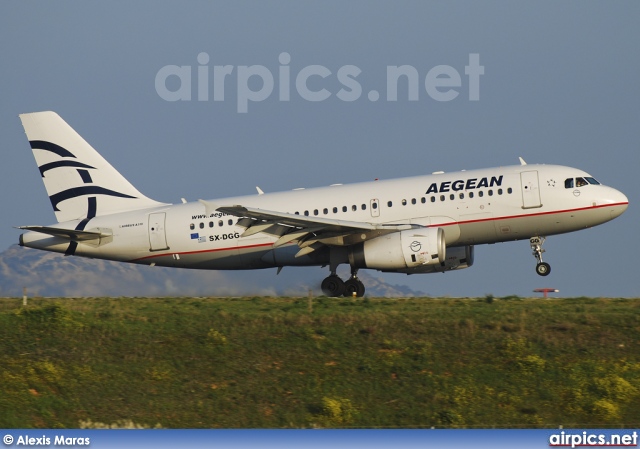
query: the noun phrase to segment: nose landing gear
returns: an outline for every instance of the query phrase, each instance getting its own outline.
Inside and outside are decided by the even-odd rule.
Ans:
[[[530,245],[533,251],[533,254],[537,261],[536,269],[536,273],[541,276],[546,276],[550,273],[551,269],[550,265],[542,260],[542,253],[546,251],[542,247],[542,246],[546,238],[537,236],[530,239]]]

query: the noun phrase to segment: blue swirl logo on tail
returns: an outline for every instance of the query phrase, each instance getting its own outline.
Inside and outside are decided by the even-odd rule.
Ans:
[[[76,226],[75,230],[84,230],[91,219],[96,216],[98,207],[97,198],[98,195],[103,195],[122,198],[136,199],[137,197],[126,194],[102,187],[88,184],[93,184],[93,180],[89,171],[97,168],[75,160],[64,159],[47,163],[39,166],[40,174],[44,178],[47,172],[58,168],[67,167],[76,168],[79,175],[84,185],[67,189],[49,196],[54,211],[60,211],[58,204],[66,200],[86,195],[90,195],[87,199],[87,210],[86,217]],[[34,140],[30,142],[30,148],[43,150],[51,152],[63,158],[72,158],[77,159],[75,155],[65,148],[51,142],[39,140]],[[71,241],[65,253],[67,255],[73,255],[77,247],[77,242]]]
[[[124,198],[136,199],[137,197],[126,194],[102,187],[93,185],[85,185],[65,190],[49,196],[51,201],[54,211],[59,211],[58,204],[63,201],[85,195],[103,195]],[[89,170],[96,168],[75,160],[61,160],[41,165],[39,169],[42,177],[45,177],[45,173],[50,170],[63,167],[75,167],[84,184],[92,184],[93,182]],[[30,142],[31,149],[39,149],[51,152],[61,157],[76,158],[75,155],[65,148],[51,142],[39,140],[35,140]],[[91,207],[88,207],[87,217],[93,218],[91,212]],[[94,205],[93,217],[95,215],[96,205]]]

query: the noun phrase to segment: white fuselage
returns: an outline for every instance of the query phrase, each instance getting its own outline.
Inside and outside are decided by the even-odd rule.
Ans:
[[[213,201],[220,206],[238,205],[305,216],[368,223],[407,224],[443,228],[447,248],[499,242],[565,233],[591,227],[611,220],[626,211],[628,201],[624,194],[610,187],[597,184],[578,186],[565,184],[566,180],[591,177],[587,173],[575,168],[551,165],[520,165],[496,168],[445,173],[405,178],[220,199]],[[201,202],[191,202],[93,217],[83,228],[88,231],[95,230],[111,235],[97,243],[78,243],[71,252],[69,240],[36,232],[27,232],[21,236],[21,244],[30,247],[89,257],[163,266],[205,269],[248,269],[302,265],[324,265],[329,263],[328,251],[318,251],[295,258],[299,248],[295,242],[273,248],[278,237],[261,232],[242,238],[245,227],[237,225],[237,217],[218,212],[208,212]],[[80,219],[56,224],[57,228],[76,229]]]

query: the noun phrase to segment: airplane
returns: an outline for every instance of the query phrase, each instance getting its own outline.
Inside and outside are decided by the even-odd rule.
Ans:
[[[542,260],[543,244],[547,236],[577,231],[607,222],[621,215],[628,207],[628,198],[616,189],[600,184],[594,177],[579,169],[557,165],[527,164],[521,157],[519,165],[417,176],[271,193],[265,193],[258,187],[255,195],[203,200],[173,204],[155,201],[142,194],[113,167],[55,112],[45,111],[19,115],[58,222],[47,226],[19,226],[21,246],[71,255],[158,266],[219,270],[235,270],[277,268],[278,272],[285,266],[328,266],[330,274],[320,284],[326,296],[364,296],[365,287],[356,274],[362,269],[411,274],[445,272],[473,266],[476,245],[529,239],[538,275],[548,276],[551,266]],[[335,273],[340,264],[349,264],[351,272],[349,279],[343,280]]]

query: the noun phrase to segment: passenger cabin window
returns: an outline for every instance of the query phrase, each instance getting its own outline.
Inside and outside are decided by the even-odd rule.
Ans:
[[[190,225],[190,229],[193,230],[195,229],[195,226],[192,222]]]
[[[392,201],[388,201],[388,207],[392,207]]]
[[[334,214],[337,213],[338,213],[338,209],[337,207],[333,207],[333,209],[332,209]]]
[[[343,206],[342,208],[342,212],[347,212],[348,209],[347,206]]]

